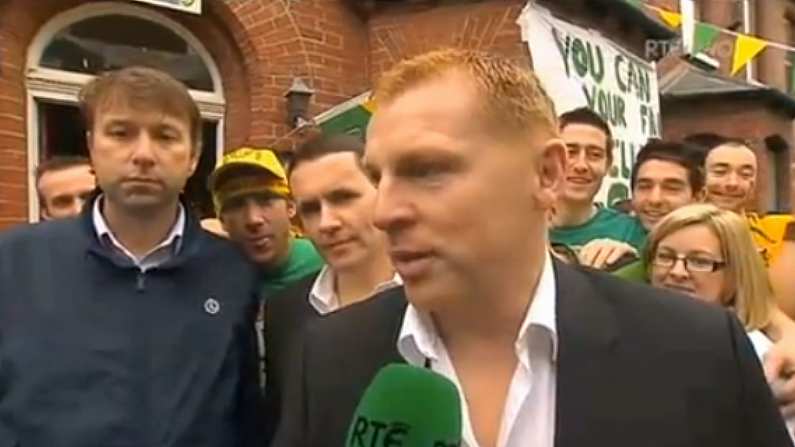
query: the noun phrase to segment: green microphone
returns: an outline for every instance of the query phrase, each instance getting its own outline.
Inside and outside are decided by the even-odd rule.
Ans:
[[[456,386],[446,378],[429,370],[402,364],[391,364],[381,369],[366,390],[357,408],[349,429],[345,447],[459,447],[461,442],[461,408],[460,399]]]

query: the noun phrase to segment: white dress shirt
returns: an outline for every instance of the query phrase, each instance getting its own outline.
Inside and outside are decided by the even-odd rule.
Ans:
[[[324,265],[314,282],[309,295],[309,302],[321,316],[337,311],[341,306],[339,299],[336,292],[335,281],[335,276],[329,265]],[[388,289],[402,285],[402,280],[396,272],[391,279],[378,285],[371,294],[371,296]]]
[[[101,196],[95,200],[92,212],[93,223],[100,242],[117,253],[131,260],[139,268],[142,273],[161,265],[172,258],[180,250],[186,223],[186,215],[183,205],[179,204],[177,219],[166,238],[159,244],[143,256],[139,258],[130,252],[116,237],[108,226],[101,211],[101,202],[104,198]]]
[[[556,292],[554,271],[550,256],[547,252],[538,285],[515,342],[515,352],[518,360],[517,367],[511,382],[503,413],[497,447],[553,447],[555,426],[557,337],[556,324]],[[474,435],[470,419],[468,405],[458,378],[442,339],[438,335],[431,318],[410,304],[406,311],[398,342],[398,351],[409,364],[422,367],[429,360],[432,369],[451,380],[458,388],[462,403],[463,447],[479,447]]]

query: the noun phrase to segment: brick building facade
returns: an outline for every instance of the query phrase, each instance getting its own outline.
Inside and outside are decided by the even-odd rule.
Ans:
[[[132,16],[172,31],[184,40],[212,78],[211,91],[194,92],[214,141],[208,142],[206,172],[221,152],[245,144],[278,147],[290,142],[285,94],[296,79],[301,79],[314,90],[308,115],[314,115],[370,89],[378,75],[400,59],[443,45],[490,50],[531,64],[516,21],[526,0],[202,0],[203,14],[196,15],[134,1],[37,0],[34,7],[29,0],[0,0],[0,229],[33,220],[38,212],[31,172],[42,157],[58,152],[62,141],[57,136],[70,129],[57,128],[57,119],[72,116],[77,88],[88,78],[45,66],[45,56],[54,37],[90,17]],[[647,39],[669,38],[672,32],[634,7],[612,0],[558,0],[541,2],[577,25],[595,28],[641,56]],[[666,133],[679,134],[693,114],[684,109],[664,115],[663,125]],[[734,17],[713,11],[716,25],[730,21]],[[124,41],[125,35],[121,30],[101,38]],[[762,62],[759,71],[772,70],[776,62]],[[739,127],[722,129],[722,121],[713,130],[735,130]],[[760,121],[772,119],[759,111]],[[758,20],[772,20],[769,15],[757,16]],[[679,3],[659,0],[648,3]],[[791,142],[791,131],[784,138]]]

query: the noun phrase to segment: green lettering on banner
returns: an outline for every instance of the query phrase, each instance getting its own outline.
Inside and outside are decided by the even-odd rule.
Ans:
[[[580,78],[585,78],[588,72],[588,57],[584,46],[582,40],[575,38],[572,44],[571,51],[573,62],[574,67],[577,74]]]
[[[655,112],[654,112],[653,108],[641,103],[640,108],[641,128],[644,135],[656,136],[660,136],[659,127],[659,118]]]
[[[629,188],[625,184],[621,183],[614,183],[610,185],[607,196],[607,206],[610,207],[614,206],[616,203],[620,202],[629,198]]]
[[[619,139],[614,139],[613,150],[614,158],[614,162],[609,173],[610,177],[629,180],[631,176],[631,170],[635,162],[635,155],[636,143]]]
[[[625,179],[629,179],[631,174],[631,167],[634,162],[635,146],[632,142],[622,143],[621,154],[621,178]]]
[[[589,75],[598,84],[602,83],[605,77],[604,60],[603,52],[599,46],[575,37],[572,42],[570,53],[576,73],[580,78],[584,78]],[[568,48],[569,38],[566,40]],[[567,76],[571,75],[567,69]],[[567,60],[566,65],[570,65]]]
[[[647,102],[651,101],[651,90],[649,74],[645,69],[624,56],[620,54],[616,56],[614,63],[614,68],[617,84],[622,93],[632,93],[640,100]]]
[[[626,112],[626,103],[623,97],[617,94],[608,91],[595,85],[588,87],[583,85],[583,90],[585,94],[587,103],[589,108],[597,113],[613,127],[627,127]]]
[[[552,33],[554,40],[564,62],[564,65],[567,77],[570,77],[570,66],[569,62],[570,44],[570,37],[566,35],[565,39],[562,37],[557,29],[553,27],[552,29]]]
[[[616,57],[614,61],[614,71],[617,84],[622,93],[627,93],[629,89],[628,84],[624,80],[621,69],[622,64],[625,60],[623,56],[619,54]]]

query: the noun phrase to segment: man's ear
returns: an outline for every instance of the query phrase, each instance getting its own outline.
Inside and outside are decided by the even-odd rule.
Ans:
[[[226,221],[223,217],[223,214],[219,212],[217,218],[220,223],[223,230],[227,233],[229,233],[229,230],[228,225]]]
[[[286,204],[288,216],[291,220],[295,218],[296,214],[296,205],[294,201],[294,200],[288,198],[287,200],[286,198]]]
[[[549,140],[545,143],[537,163],[537,173],[538,183],[535,188],[536,192],[536,202],[544,209],[552,209],[557,200],[557,198],[561,189],[565,173],[566,157],[566,147],[564,142],[559,139],[555,138]]]

